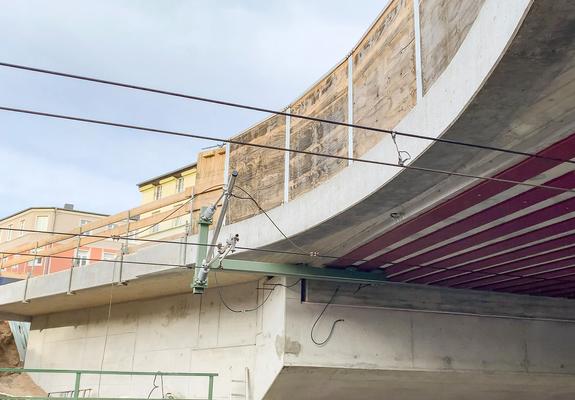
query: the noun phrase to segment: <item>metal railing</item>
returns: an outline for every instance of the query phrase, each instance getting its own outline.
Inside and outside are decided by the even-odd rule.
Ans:
[[[0,373],[30,373],[53,374],[71,374],[75,376],[74,385],[74,389],[70,391],[72,395],[67,398],[76,399],[94,399],[107,400],[118,399],[121,397],[80,397],[80,393],[86,394],[84,389],[80,389],[82,375],[88,375],[144,376],[163,377],[169,376],[174,377],[202,377],[208,379],[207,395],[204,397],[197,397],[182,400],[213,400],[214,378],[219,375],[215,373],[174,372],[164,372],[136,371],[84,370],[50,369],[22,368],[0,368]],[[44,397],[24,396],[21,395],[10,397],[11,398],[34,400],[51,400],[55,397]],[[127,400],[143,400],[148,398],[124,397],[120,398]]]

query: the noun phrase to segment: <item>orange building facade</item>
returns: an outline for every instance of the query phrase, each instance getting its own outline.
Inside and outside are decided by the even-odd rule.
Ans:
[[[72,205],[67,205],[63,208],[53,207],[32,207],[11,215],[0,220],[0,266],[7,264],[35,253],[50,248],[55,245],[50,244],[45,247],[38,247],[33,250],[20,253],[13,251],[20,246],[47,239],[54,233],[60,233],[67,232],[108,216],[104,214],[75,210]],[[40,257],[1,269],[7,274],[36,276],[65,270],[74,266],[84,266],[100,260],[114,260],[120,252],[120,244],[112,240],[104,240],[93,244],[80,246],[74,249],[61,252],[48,257]],[[87,231],[86,234],[99,233]],[[100,230],[108,229],[112,227],[105,227]]]

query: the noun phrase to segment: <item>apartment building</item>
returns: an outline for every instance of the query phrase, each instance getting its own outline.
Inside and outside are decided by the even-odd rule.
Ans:
[[[182,192],[186,189],[195,185],[197,173],[197,164],[195,162],[180,168],[149,179],[138,184],[138,188],[141,195],[141,204],[146,204]],[[187,217],[181,216],[176,218],[167,220],[143,229],[138,233],[138,237],[143,238],[152,238],[157,239],[179,234],[185,231]],[[182,201],[141,215],[141,219],[153,216],[166,211],[174,210],[182,206]]]
[[[199,152],[197,162],[190,164],[147,180],[138,184],[138,188],[141,194],[141,205],[147,204],[182,192],[189,188],[193,188],[193,192],[196,195],[191,205],[185,204],[188,200],[178,202],[141,215],[140,219],[151,217],[158,214],[184,207],[189,211],[193,208],[193,217],[189,214],[180,216],[176,218],[166,218],[166,220],[138,231],[138,238],[157,239],[181,236],[185,231],[188,224],[192,221],[196,221],[200,208],[215,202],[221,193],[221,187],[224,181],[226,152],[224,147],[216,147]],[[197,226],[192,226],[192,233],[196,230]]]
[[[0,220],[0,260],[2,264],[25,256],[23,254],[11,254],[19,247],[46,239],[54,232],[66,232],[108,216],[104,214],[75,210],[72,204],[66,204],[63,208],[55,207],[31,207],[8,216]],[[79,257],[78,265],[87,265],[93,260],[111,260],[115,258],[119,251],[120,244],[110,240],[106,240],[57,254],[51,257],[38,257],[33,260],[11,266],[5,271],[20,274],[26,274],[39,275],[64,270],[71,267],[75,257]],[[37,251],[44,250],[40,246]]]

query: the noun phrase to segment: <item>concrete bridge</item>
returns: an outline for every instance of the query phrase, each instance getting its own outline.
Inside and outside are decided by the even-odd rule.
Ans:
[[[253,267],[224,268],[210,275],[208,290],[200,297],[190,293],[194,270],[164,265],[193,265],[198,247],[160,243],[126,256],[120,280],[118,264],[102,263],[74,269],[72,284],[75,296],[68,296],[68,272],[61,272],[3,286],[0,295],[0,310],[6,318],[33,321],[25,367],[218,372],[214,398],[319,399],[570,399],[575,397],[575,248],[574,244],[575,133],[575,5],[572,1],[484,0],[393,0],[347,57],[287,108],[294,113],[526,153],[531,156],[394,135],[275,115],[233,138],[237,140],[393,163],[419,168],[408,169],[234,145],[228,146],[221,174],[222,183],[233,168],[239,171],[237,186],[251,194],[267,215],[251,202],[233,198],[221,237],[239,234],[242,246],[258,250],[237,251],[229,259],[253,261]],[[148,389],[140,378],[123,381],[108,379],[84,382],[97,388],[98,396],[144,396]],[[188,382],[169,382],[171,393],[190,397],[199,391]],[[67,381],[35,376],[40,386],[53,391],[70,388]],[[311,272],[293,273],[302,263],[324,274],[318,282]],[[349,272],[349,281],[329,282],[337,269]],[[277,222],[288,241],[267,218]],[[287,267],[266,270],[274,262]],[[474,179],[461,174],[495,179]]]

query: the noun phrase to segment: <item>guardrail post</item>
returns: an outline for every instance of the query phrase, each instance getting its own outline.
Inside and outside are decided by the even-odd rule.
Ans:
[[[124,244],[121,245],[120,256],[120,261],[118,281],[116,283],[117,286],[121,286],[125,285],[123,278],[123,268],[124,254],[128,254],[129,242],[130,228],[130,224],[131,214],[129,209],[127,216],[126,235]]]
[[[213,398],[213,387],[214,377],[215,376],[211,375],[209,377],[208,395],[208,400],[212,400]]]
[[[72,264],[70,268],[68,283],[68,289],[66,294],[68,295],[72,295],[76,294],[72,291],[72,284],[73,274],[74,268],[78,267],[80,264],[79,252],[81,247],[82,231],[82,227],[80,227],[78,236],[78,240]]]
[[[81,376],[81,372],[76,372],[75,375],[75,382],[74,389],[73,398],[77,400],[79,398],[80,382]]]
[[[28,285],[31,274],[32,273],[28,272],[26,277],[24,289],[23,297],[21,302],[25,304],[29,303],[29,299],[28,301],[27,296]]]

